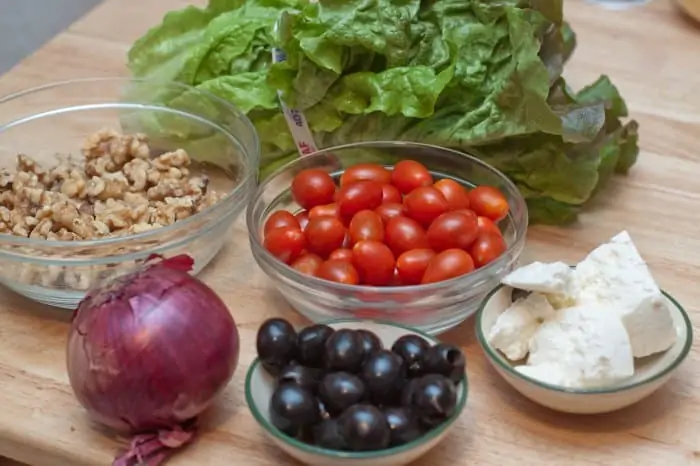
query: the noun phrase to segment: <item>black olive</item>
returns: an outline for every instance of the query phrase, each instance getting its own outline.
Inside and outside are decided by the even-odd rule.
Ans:
[[[313,439],[314,429],[317,424],[310,426],[306,426],[299,429],[295,437],[297,439],[303,442],[308,443],[312,443]]]
[[[325,357],[325,364],[327,369],[337,371],[343,371],[356,373],[360,371],[363,360],[363,346],[361,337],[355,330],[342,329],[335,332],[327,339],[325,347],[326,352]]]
[[[361,375],[371,399],[374,402],[381,405],[388,404],[398,400],[402,389],[406,381],[406,373],[404,361],[396,354],[387,350],[381,350],[369,358],[364,365]]]
[[[417,386],[421,378],[415,378],[409,380],[402,390],[400,399],[400,403],[402,406],[409,407],[413,406],[413,397]]]
[[[430,349],[430,343],[418,335],[405,335],[396,340],[392,347],[392,351],[401,357],[406,363],[408,376],[413,377],[420,376],[424,371],[424,360],[426,352]]]
[[[370,331],[361,329],[356,331],[359,335],[362,341],[363,352],[363,356],[365,360],[372,355],[378,351],[383,349],[383,343],[376,334]]]
[[[349,407],[364,400],[366,395],[366,387],[362,380],[358,377],[352,374],[344,372],[327,373],[320,382],[318,392],[319,397],[331,415],[339,414]]]
[[[383,410],[391,431],[391,446],[396,446],[408,443],[420,437],[423,433],[421,429],[419,421],[414,409],[407,407],[390,407]]]
[[[435,373],[443,375],[451,379],[457,385],[464,375],[465,371],[466,363],[465,357],[463,351],[459,348],[455,346],[447,344],[437,344],[429,349],[425,358],[425,370],[429,373]]]
[[[276,376],[291,361],[297,357],[297,335],[292,325],[284,319],[274,318],[266,321],[262,324],[258,331],[256,343],[257,352],[263,367],[267,372]]]
[[[317,400],[320,416],[323,420],[331,418],[331,416],[323,401],[319,398]]]
[[[321,369],[309,368],[293,362],[280,371],[277,381],[278,386],[284,383],[293,383],[314,393],[316,392],[319,383],[322,375]]]
[[[322,448],[337,450],[347,450],[347,445],[340,431],[340,427],[338,421],[334,419],[327,419],[313,427],[313,436],[314,444]]]
[[[305,366],[318,368],[323,367],[325,351],[325,344],[327,340],[334,332],[332,328],[326,325],[319,324],[308,327],[300,331],[297,338],[299,357],[299,362]]]
[[[383,449],[388,447],[391,439],[391,432],[387,421],[384,415],[377,407],[367,404],[357,404],[347,409],[338,419],[341,434],[350,450],[357,451],[371,451]]]
[[[429,426],[436,426],[454,413],[457,400],[457,393],[454,383],[448,378],[439,374],[429,374],[420,378],[416,385],[412,397],[413,404],[421,421]]]
[[[296,436],[300,434],[304,428],[312,426],[320,420],[320,416],[318,404],[311,392],[297,385],[288,383],[280,386],[275,390],[270,400],[269,411],[272,424],[287,435]]]

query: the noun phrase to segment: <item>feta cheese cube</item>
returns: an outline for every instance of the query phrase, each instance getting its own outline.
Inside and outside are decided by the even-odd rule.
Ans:
[[[570,266],[563,262],[546,263],[538,262],[534,262],[514,270],[502,279],[502,283],[511,287],[529,291],[552,294],[570,296],[574,294],[573,283],[574,271]]]
[[[628,331],[634,357],[642,357],[666,350],[675,343],[677,336],[667,302],[627,232],[623,231],[608,242],[598,247],[576,266],[575,279],[578,289],[577,302],[582,305],[602,307],[608,312],[615,312]]]
[[[488,341],[492,346],[503,353],[510,361],[522,360],[528,353],[530,340],[543,321],[554,313],[554,309],[544,295],[537,293],[532,293],[527,296],[516,301],[500,315],[488,334]]]
[[[559,384],[568,387],[592,387],[609,385],[623,379],[630,377],[634,374],[634,361],[630,341],[626,330],[618,316],[613,312],[579,306],[558,310],[538,328],[530,343],[530,351],[527,364],[533,368],[519,370],[543,381],[559,381]]]

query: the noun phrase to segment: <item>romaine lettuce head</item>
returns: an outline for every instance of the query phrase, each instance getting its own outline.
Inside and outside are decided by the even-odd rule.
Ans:
[[[137,41],[128,54],[133,75],[158,80],[176,80],[217,95],[233,103],[253,121],[262,142],[262,176],[296,157],[296,148],[279,105],[279,98],[304,112],[319,148],[360,141],[410,140],[458,149],[479,157],[507,174],[518,186],[528,202],[532,222],[562,223],[574,220],[578,211],[599,191],[614,172],[624,173],[635,163],[638,151],[636,121],[623,122],[628,110],[614,85],[605,76],[577,93],[568,88],[561,73],[575,46],[577,37],[563,18],[563,0],[422,0],[211,0],[206,8],[191,7],[167,14],[163,22]],[[188,94],[159,96],[165,104],[176,100],[181,108]],[[272,63],[272,48],[281,48],[287,55],[286,62]],[[167,131],[167,122],[150,122],[152,129]]]

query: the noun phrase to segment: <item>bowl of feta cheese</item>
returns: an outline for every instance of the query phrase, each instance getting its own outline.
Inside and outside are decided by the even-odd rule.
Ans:
[[[534,402],[561,412],[587,414],[611,412],[634,404],[654,392],[670,379],[688,354],[692,345],[692,327],[687,313],[675,299],[659,287],[628,233],[623,231],[592,251],[574,267],[562,262],[547,263],[535,262],[517,269],[503,278],[499,286],[487,295],[478,312],[476,322],[478,341],[495,370],[516,390]]]

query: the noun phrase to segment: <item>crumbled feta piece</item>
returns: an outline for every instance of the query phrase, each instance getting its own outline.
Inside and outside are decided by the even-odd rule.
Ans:
[[[500,351],[511,361],[521,360],[526,356],[529,350],[530,340],[544,320],[553,314],[555,310],[544,295],[537,293],[532,293],[527,296],[516,301],[498,317],[488,336],[489,343],[495,348]]]
[[[623,379],[630,377],[634,374],[634,360],[628,334],[617,314],[611,311],[581,306],[576,306],[557,311],[538,328],[530,342],[530,351],[527,363],[533,369],[521,369],[522,372],[545,381],[558,381],[558,384],[568,387],[585,387],[609,385]]]
[[[572,296],[575,292],[573,284],[574,271],[570,266],[563,262],[546,263],[538,262],[534,262],[517,269],[513,271],[502,279],[502,283],[511,287],[529,291],[568,296]]]
[[[599,306],[605,308],[606,312],[614,311],[621,320],[629,335],[634,357],[642,357],[666,350],[675,343],[677,336],[667,302],[627,232],[623,231],[608,242],[598,247],[576,266],[575,275],[578,290],[577,303],[591,307]]]
[[[546,296],[551,305],[556,309],[562,309],[567,307],[576,306],[576,296],[561,294],[547,294]]]
[[[534,366],[532,365],[523,365],[515,366],[514,369],[524,375],[531,378],[551,385],[567,387],[572,387],[577,385],[578,381],[575,377],[571,378],[572,375],[562,370],[558,363],[543,363]]]

